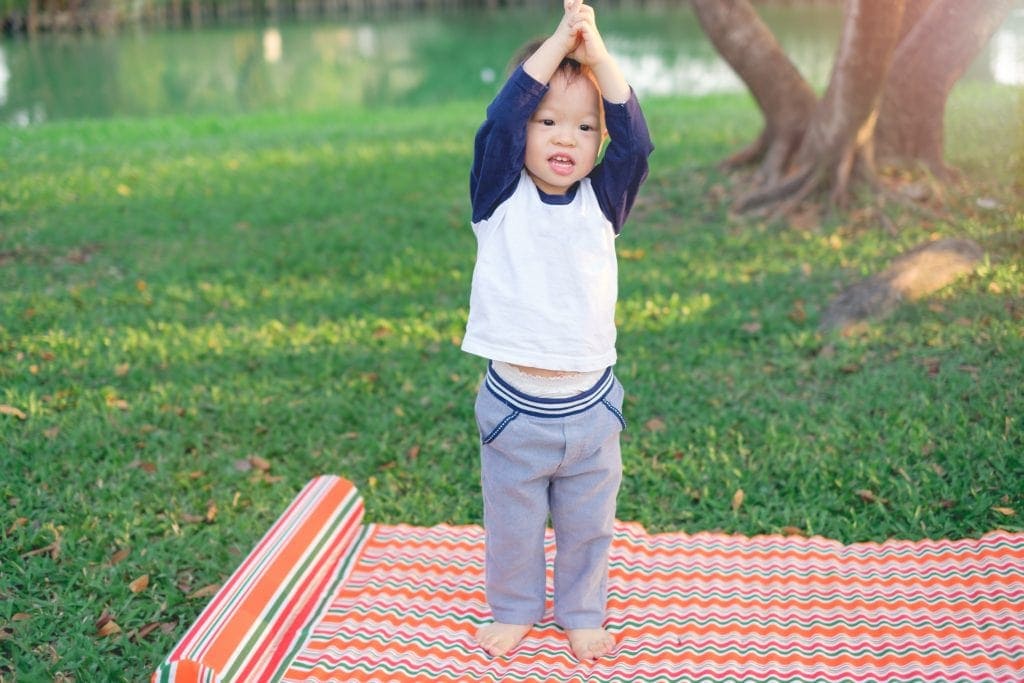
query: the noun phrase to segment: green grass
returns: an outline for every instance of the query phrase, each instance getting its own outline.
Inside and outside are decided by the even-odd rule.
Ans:
[[[0,131],[0,402],[11,414],[0,414],[0,680],[144,680],[202,608],[206,598],[188,596],[225,578],[308,478],[327,471],[353,479],[364,493],[368,520],[422,525],[481,521],[472,403],[483,364],[459,351],[474,253],[466,196],[472,137],[485,103],[460,103],[418,110],[66,123]],[[949,195],[950,217],[940,219],[888,205],[894,235],[864,211],[832,216],[817,228],[801,229],[728,216],[715,162],[752,138],[760,122],[747,97],[653,100],[645,103],[658,148],[641,202],[620,240],[619,374],[627,389],[624,481],[618,516],[657,530],[718,530],[749,535],[799,530],[845,541],[976,536],[998,527],[1020,530],[1024,506],[1024,171],[1020,92],[980,86],[958,91],[950,108],[948,156],[971,180]],[[839,288],[881,268],[897,253],[932,236],[966,236],[983,243],[990,257],[978,273],[847,338],[816,333],[821,312]],[[95,622],[106,612],[123,632],[101,638]],[[128,584],[145,574],[150,583],[135,594]]]

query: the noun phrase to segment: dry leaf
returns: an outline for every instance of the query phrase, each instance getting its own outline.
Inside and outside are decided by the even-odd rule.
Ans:
[[[787,535],[804,536],[804,532],[801,528],[793,526],[786,526],[782,528],[782,532]]]
[[[112,566],[116,565],[125,560],[130,555],[131,551],[129,548],[124,548],[117,551],[112,555],[108,561],[108,565]]]
[[[407,455],[409,460],[416,460],[420,453],[421,447],[418,445],[414,445],[408,450]]]
[[[207,509],[205,517],[205,521],[208,523],[213,523],[217,517],[218,511],[216,504],[210,503]]]
[[[0,414],[12,416],[20,420],[27,420],[27,415],[23,411],[13,406],[4,404],[0,406]]]
[[[666,430],[666,423],[660,418],[655,417],[649,420],[645,423],[645,427],[650,431],[655,432],[660,432]]]
[[[10,621],[13,622],[18,622],[30,620],[32,618],[31,615],[23,612],[19,612],[12,615]]]
[[[145,590],[149,584],[149,578],[148,574],[144,574],[129,583],[129,589],[132,593],[137,594]]]
[[[242,472],[247,472],[251,470],[253,466],[249,459],[239,459],[234,462],[234,467],[237,471]]]
[[[109,407],[116,408],[123,411],[127,411],[129,409],[129,405],[126,400],[118,398],[114,395],[107,397],[106,402]]]
[[[788,318],[793,322],[797,324],[802,324],[806,322],[807,316],[804,303],[803,301],[798,299],[794,302],[788,315]]]
[[[1017,513],[1013,508],[997,506],[995,506],[991,509],[1005,516],[1013,516]]]
[[[861,500],[867,503],[872,503],[877,501],[877,497],[872,491],[864,489],[856,490],[856,495],[861,498]]]
[[[123,377],[127,375],[130,370],[130,365],[127,363],[118,364],[115,368],[115,375],[119,377]]]
[[[745,494],[742,488],[735,491],[732,498],[731,505],[733,512],[738,512],[744,501]]]
[[[122,630],[116,622],[110,619],[97,628],[97,635],[104,637],[109,637],[121,633]]]
[[[762,323],[755,321],[751,321],[753,322],[744,323],[741,327],[742,330],[750,334],[756,334],[762,330]]]
[[[25,517],[17,517],[7,530],[5,535],[9,536],[15,531],[20,528],[27,525],[29,521],[29,519]]]
[[[153,474],[157,469],[155,464],[151,462],[145,461],[136,460],[129,464],[129,467],[137,468],[147,473]]]
[[[146,624],[138,630],[134,637],[136,641],[144,639],[149,636],[152,632],[161,627],[161,622],[151,622]]]
[[[251,454],[248,459],[251,465],[258,470],[265,472],[270,470],[271,466],[269,461],[257,455]]]
[[[198,589],[187,596],[188,599],[196,599],[209,597],[217,593],[220,588],[220,584],[211,584]]]

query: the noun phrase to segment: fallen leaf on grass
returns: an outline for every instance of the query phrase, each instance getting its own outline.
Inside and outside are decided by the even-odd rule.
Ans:
[[[124,411],[129,410],[129,405],[127,401],[119,398],[114,395],[107,396],[106,403],[109,407]]]
[[[114,620],[109,620],[97,629],[97,635],[104,637],[108,637],[122,632],[122,630],[118,624]]]
[[[134,595],[142,592],[148,588],[149,582],[149,574],[144,574],[129,583],[128,588]]]
[[[787,317],[793,322],[797,324],[802,324],[806,322],[807,318],[804,302],[798,299],[793,304]]]
[[[9,536],[15,531],[20,528],[27,525],[29,521],[27,517],[19,517],[13,522],[6,532],[5,535]]]
[[[787,535],[804,536],[805,534],[802,528],[791,526],[786,526],[782,528],[783,534]]]
[[[872,491],[864,489],[856,490],[856,494],[865,502],[875,502],[877,499],[875,495]]]
[[[763,327],[762,323],[756,321],[752,321],[741,325],[741,329],[746,332],[750,334],[755,334],[761,331]]]
[[[211,584],[195,590],[186,597],[189,599],[196,599],[209,597],[215,594],[221,588],[220,584]]]
[[[251,454],[248,458],[249,463],[256,469],[265,472],[271,470],[271,463],[267,460],[255,454]]]
[[[161,622],[156,621],[154,622],[150,622],[139,628],[137,632],[134,634],[132,639],[136,641],[136,642],[144,639],[150,635],[154,631],[161,627]]]
[[[21,556],[23,559],[40,555],[48,554],[52,560],[56,560],[59,558],[61,551],[61,542],[59,537],[53,542],[43,547],[32,550],[22,554]]]
[[[655,432],[660,432],[666,430],[666,423],[660,418],[655,417],[649,420],[645,423],[645,427],[650,431]]]
[[[856,494],[864,503],[879,503],[883,505],[888,505],[888,499],[877,496],[873,491],[865,489],[856,490]]]
[[[418,445],[414,445],[408,450],[407,455],[408,460],[416,460],[420,453],[421,447]]]
[[[108,561],[108,565],[112,566],[116,565],[125,560],[130,555],[131,551],[129,548],[122,548],[113,554]]]
[[[991,509],[1005,516],[1016,516],[1016,511],[1012,508],[999,506],[995,506]]]
[[[100,617],[95,621],[96,635],[103,637],[114,635],[121,632],[120,626],[114,621],[112,615],[105,608]]]
[[[2,404],[0,407],[0,414],[11,416],[23,421],[27,419],[27,415],[21,410],[13,406]]]
[[[745,494],[742,488],[736,490],[732,497],[731,506],[734,513],[738,512],[744,501]]]

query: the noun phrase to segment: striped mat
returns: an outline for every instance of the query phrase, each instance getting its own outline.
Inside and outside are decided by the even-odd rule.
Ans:
[[[612,547],[608,628],[619,641],[614,655],[589,665],[573,660],[564,635],[551,621],[550,593],[547,616],[510,656],[492,660],[472,644],[473,633],[489,617],[483,594],[483,531],[477,526],[418,526],[363,524],[363,504],[351,482],[328,475],[310,481],[226,583],[153,675],[153,682],[288,681],[599,681],[603,682],[770,681],[1024,681],[1024,535],[996,531],[976,540],[903,542],[846,545],[818,538],[765,536],[753,538],[708,534],[648,534],[636,524],[617,523]]]

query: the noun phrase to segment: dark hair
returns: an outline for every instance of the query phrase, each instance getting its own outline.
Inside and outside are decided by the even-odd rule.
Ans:
[[[510,75],[532,55],[547,39],[542,37],[530,40],[518,49],[506,68],[506,76]],[[581,75],[585,75],[596,82],[589,67],[584,65],[572,58],[564,57],[554,73],[561,73],[569,83]]]

